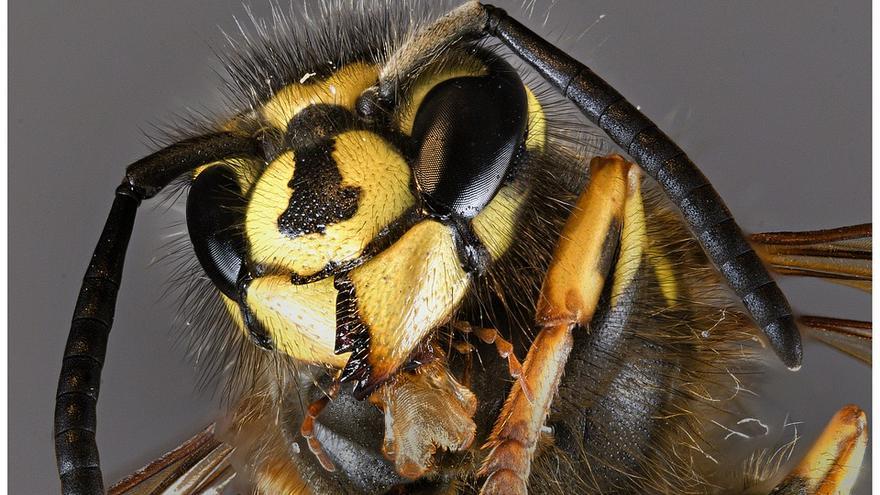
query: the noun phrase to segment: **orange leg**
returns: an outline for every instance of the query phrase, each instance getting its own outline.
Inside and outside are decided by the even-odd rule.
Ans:
[[[820,495],[848,495],[852,489],[860,471],[868,440],[867,420],[864,412],[855,405],[848,405],[839,410],[830,421],[822,433],[802,460],[780,484],[771,493],[782,495],[797,494]]]
[[[481,468],[480,475],[487,476],[481,494],[527,494],[527,483],[532,455],[542,426],[554,396],[572,345],[571,325],[561,325],[542,329],[534,342],[525,362],[524,379],[529,388],[536,390],[531,401],[524,395],[522,387],[513,387],[489,440],[485,446],[492,449]]]
[[[316,457],[324,469],[330,472],[335,471],[335,467],[331,459],[323,449],[321,443],[314,435],[314,424],[315,420],[327,405],[338,393],[340,386],[338,378],[333,381],[327,394],[313,402],[307,408],[306,413],[301,426],[301,434],[306,441],[310,450]]]
[[[473,327],[468,322],[456,322],[455,327],[460,330],[467,333],[472,333],[483,342],[487,344],[494,344],[500,356],[508,361],[509,373],[512,378],[517,379],[530,402],[533,396],[530,389],[524,380],[521,379],[523,367],[513,351],[513,345],[501,336],[497,330],[492,328]]]
[[[572,329],[577,325],[586,326],[591,320],[614,259],[624,215],[624,207],[630,195],[640,202],[638,191],[640,179],[639,171],[617,154],[604,158],[594,158],[591,162],[591,180],[587,189],[581,196],[561,235],[543,285],[537,311],[537,321],[541,329],[530,349],[523,366],[521,379],[534,396],[529,400],[521,387],[513,387],[484,448],[491,449],[480,470],[480,475],[486,478],[481,494],[526,494],[532,456],[572,347]]]

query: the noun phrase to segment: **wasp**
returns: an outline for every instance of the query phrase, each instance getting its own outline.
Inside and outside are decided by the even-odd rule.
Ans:
[[[699,493],[733,491],[787,493],[844,493],[853,486],[867,441],[866,415],[855,406],[844,406],[798,466],[785,475],[774,470],[788,447],[753,455],[741,480],[731,480],[717,426],[746,407],[739,395],[767,347],[788,369],[799,369],[803,353],[798,319],[770,273],[816,276],[866,289],[870,286],[870,226],[745,236],[709,181],[679,146],[601,77],[496,7],[471,1],[442,14],[418,18],[395,6],[328,6],[317,21],[294,25],[280,17],[273,26],[260,26],[227,61],[235,109],[224,117],[195,123],[166,146],[128,167],[82,284],[65,353],[56,403],[55,440],[64,493],[104,492],[95,436],[97,394],[123,263],[138,206],[170,187],[186,190],[186,227],[199,274],[189,290],[203,299],[198,312],[208,321],[197,345],[202,354],[215,355],[232,399],[228,417],[114,487],[112,493],[219,490],[234,481],[257,493]],[[870,329],[862,322],[807,316],[800,327],[863,360],[869,360]],[[574,109],[585,122],[577,132],[558,132]]]

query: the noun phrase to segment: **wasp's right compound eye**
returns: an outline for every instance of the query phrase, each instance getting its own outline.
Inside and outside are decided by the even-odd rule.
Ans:
[[[241,229],[243,223],[246,202],[240,191],[234,172],[225,166],[213,166],[199,174],[193,182],[187,200],[186,215],[188,231],[196,256],[208,276],[219,290],[230,299],[237,300],[236,285],[245,255],[245,244]]]

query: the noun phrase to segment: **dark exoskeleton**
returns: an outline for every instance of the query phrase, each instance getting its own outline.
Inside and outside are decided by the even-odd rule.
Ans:
[[[803,352],[797,324],[789,303],[712,185],[683,151],[649,119],[589,68],[563,52],[497,8],[471,1],[439,19],[393,54],[375,85],[358,98],[358,117],[372,126],[397,105],[396,96],[407,76],[452,44],[473,42],[488,36],[500,40],[515,55],[527,63],[613,141],[655,182],[680,212],[707,258],[742,301],[745,310],[787,368],[799,369]],[[91,494],[104,492],[95,434],[98,390],[124,259],[139,203],[153,197],[176,179],[206,164],[235,158],[262,158],[270,152],[261,139],[234,131],[216,132],[182,140],[128,166],[81,287],[65,352],[55,410],[55,440],[58,467],[64,494]],[[544,375],[572,375],[561,389],[561,397],[577,394],[570,389],[578,371],[565,363],[571,351],[571,329],[583,322],[542,319],[541,328],[521,377],[524,386],[513,391],[503,413],[513,418],[518,413],[539,419],[527,425],[533,435],[499,425],[492,433],[490,452],[479,475],[486,480],[482,493],[515,493],[525,491],[536,436],[548,414],[555,414],[554,432],[564,449],[576,449],[578,442],[565,440],[571,429],[589,429],[589,423],[615,421],[598,413],[571,423],[558,419],[561,409],[550,412],[555,390],[528,390]],[[448,163],[416,170],[416,179],[433,216],[467,216],[471,208],[477,210],[494,194],[515,153],[490,152],[481,158],[485,166],[477,170],[457,170]],[[602,330],[626,323],[626,315],[590,309],[597,332],[573,338],[575,347],[590,348],[589,339],[603,339]],[[230,283],[218,288],[225,295],[243,307],[247,306],[236,286],[240,273],[233,269],[208,275],[213,280],[226,280]],[[208,219],[197,227],[198,236],[211,237],[229,226],[192,205],[187,214]],[[235,182],[218,170],[201,178],[201,184]],[[602,357],[575,350],[572,360],[590,360],[595,367]],[[529,365],[547,356],[558,356],[555,366],[538,367]],[[612,469],[597,473],[609,487],[618,481]],[[436,171],[449,170],[466,177],[450,180]],[[454,114],[454,101],[432,113]],[[423,137],[435,131],[417,126],[413,133]],[[421,152],[436,157],[441,151],[426,146]],[[649,385],[658,389],[668,385],[660,379]],[[852,412],[849,424],[865,420]],[[218,235],[211,247],[228,241]],[[779,487],[777,493],[792,493],[791,488]],[[635,444],[649,440],[646,437],[630,439]],[[471,92],[486,91],[486,87],[470,87]],[[626,457],[626,446],[620,447],[620,457]],[[864,238],[865,232],[857,232],[854,237]],[[501,139],[497,147],[510,144]],[[617,379],[626,379],[626,370]]]

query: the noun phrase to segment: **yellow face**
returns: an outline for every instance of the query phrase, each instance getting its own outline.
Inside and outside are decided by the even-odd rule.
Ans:
[[[257,111],[262,126],[291,143],[257,172],[243,165],[236,175],[247,202],[243,227],[249,266],[260,267],[247,286],[246,306],[274,343],[274,349],[302,361],[343,369],[367,386],[382,382],[407,361],[415,348],[451,318],[468,291],[472,276],[463,264],[460,241],[455,225],[422,214],[406,144],[412,133],[415,116],[426,95],[437,85],[452,78],[484,75],[488,69],[479,58],[461,58],[420,74],[391,118],[392,131],[382,132],[357,123],[355,108],[357,97],[376,82],[379,68],[361,63],[349,64],[326,78],[310,77],[281,89]],[[466,223],[492,262],[503,256],[514,240],[518,215],[530,192],[526,184],[513,178],[504,182],[484,208]],[[525,146],[529,153],[541,153],[545,144],[544,114],[535,96],[528,89],[528,128]],[[227,307],[242,330],[247,332],[240,305],[225,297]]]

